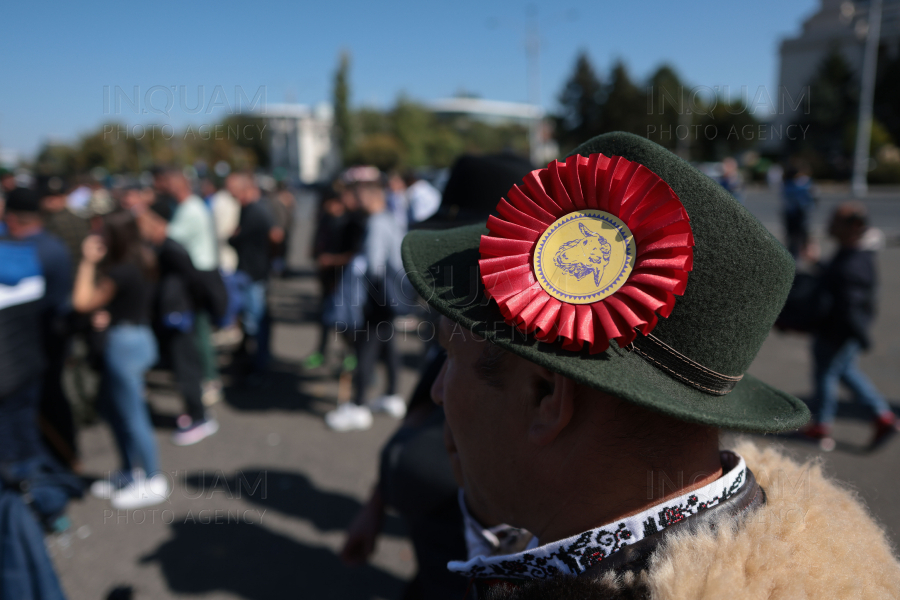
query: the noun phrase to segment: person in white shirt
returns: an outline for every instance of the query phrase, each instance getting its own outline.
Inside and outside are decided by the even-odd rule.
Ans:
[[[215,227],[219,254],[219,267],[224,275],[231,275],[237,270],[238,257],[235,249],[228,243],[228,239],[234,234],[239,224],[240,216],[240,203],[232,192],[234,175],[230,175],[226,180],[225,187],[215,192],[210,199],[210,209],[212,213]]]

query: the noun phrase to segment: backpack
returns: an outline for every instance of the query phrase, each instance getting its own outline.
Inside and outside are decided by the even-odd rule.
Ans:
[[[803,272],[797,272],[786,302],[774,325],[780,331],[791,331],[805,333],[812,333],[816,331],[829,312],[832,302],[831,296],[823,284],[822,275]]]

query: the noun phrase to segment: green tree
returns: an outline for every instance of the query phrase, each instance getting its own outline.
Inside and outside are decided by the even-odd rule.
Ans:
[[[555,136],[562,150],[567,151],[600,132],[603,86],[592,65],[586,52],[582,51],[577,57],[574,70],[559,96],[560,112],[556,120]]]
[[[404,149],[396,136],[386,133],[373,133],[362,138],[359,143],[355,145],[353,152],[349,157],[347,164],[360,164],[373,165],[384,171],[389,171],[400,168],[403,163],[402,158],[404,154]]]
[[[423,106],[412,101],[402,94],[398,99],[395,107],[392,112],[391,117],[394,133],[404,150],[404,160],[405,166],[415,167],[428,166],[431,162],[428,150],[431,138],[434,132],[435,118],[433,113]]]
[[[646,125],[647,119],[645,94],[632,82],[625,65],[621,60],[614,65],[606,91],[600,119],[600,132],[624,131],[641,135],[646,135]]]
[[[675,150],[678,146],[677,129],[679,125],[689,124],[691,120],[687,108],[684,86],[674,69],[666,64],[657,69],[649,79],[646,94],[647,119],[646,136],[650,139],[671,150]]]
[[[735,101],[719,96],[706,105],[699,107],[690,130],[691,142],[691,155],[695,160],[718,161],[730,156],[735,156],[742,151],[756,146],[759,142],[760,133],[757,120],[749,111],[743,100]]]
[[[77,164],[78,160],[76,150],[72,147],[65,144],[53,143],[48,142],[43,145],[39,151],[34,163],[34,170],[38,175],[47,176],[58,175],[56,176],[74,177],[77,173]]]
[[[333,95],[334,113],[334,130],[338,147],[344,160],[352,154],[353,144],[353,135],[350,105],[349,73],[350,65],[350,54],[345,50],[340,56],[338,68],[335,75]]]

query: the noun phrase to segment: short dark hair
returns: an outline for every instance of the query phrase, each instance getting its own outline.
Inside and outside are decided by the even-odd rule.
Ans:
[[[485,341],[481,354],[474,364],[474,368],[478,374],[488,385],[497,389],[502,389],[505,384],[503,373],[508,364],[510,353],[498,345]],[[540,398],[553,393],[553,384],[541,379],[536,386],[536,397]]]
[[[508,354],[506,350],[496,345],[485,340],[481,355],[479,356],[474,365],[477,374],[489,385],[496,388],[501,389],[503,385],[502,371],[507,361]]]

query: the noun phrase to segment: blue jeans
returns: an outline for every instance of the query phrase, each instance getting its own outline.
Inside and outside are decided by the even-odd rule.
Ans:
[[[265,280],[249,282],[243,290],[243,295],[242,320],[245,333],[250,336],[255,337],[259,335],[267,306],[266,301],[266,293],[267,283]]]
[[[267,306],[267,280],[251,281],[243,290],[242,322],[245,335],[256,339],[256,353],[253,360],[253,366],[255,370],[260,371],[264,370],[268,364],[270,332],[271,323]]]
[[[818,403],[817,422],[831,426],[835,417],[838,401],[838,383],[842,382],[852,391],[857,399],[870,407],[877,416],[891,411],[889,406],[868,378],[857,367],[856,360],[861,348],[859,341],[851,339],[839,344],[817,337],[813,341],[815,399]]]
[[[110,424],[122,459],[122,468],[127,477],[133,468],[141,466],[148,475],[159,470],[157,446],[147,407],[144,400],[144,378],[147,371],[156,361],[158,356],[156,340],[148,326],[120,324],[109,328],[104,355],[105,369],[101,383],[101,393],[102,410]]]

